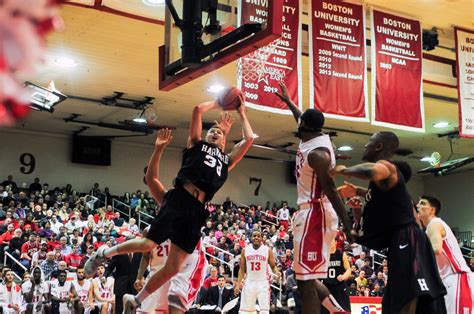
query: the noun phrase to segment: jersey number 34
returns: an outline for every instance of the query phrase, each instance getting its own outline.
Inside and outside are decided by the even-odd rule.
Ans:
[[[216,168],[216,173],[219,175],[217,176],[221,176],[222,165],[223,166],[221,161],[210,155],[206,155],[206,161],[203,163],[212,168]]]

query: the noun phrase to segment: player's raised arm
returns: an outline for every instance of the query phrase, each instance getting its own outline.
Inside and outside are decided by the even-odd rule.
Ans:
[[[275,92],[275,95],[279,97],[282,101],[286,103],[286,104],[293,114],[294,117],[297,123],[298,123],[300,117],[302,113],[300,110],[294,103],[289,96],[288,93],[286,85],[282,82],[279,83],[281,89],[281,93]]]
[[[236,144],[233,148],[229,155],[230,161],[228,171],[232,170],[235,166],[243,157],[251,146],[252,146],[254,138],[253,131],[245,112],[245,102],[242,96],[240,96],[240,100],[241,104],[237,110],[240,116],[242,126],[243,140]]]
[[[162,203],[163,197],[166,192],[165,188],[161,182],[158,178],[159,174],[159,169],[161,157],[167,145],[171,142],[172,138],[171,134],[171,130],[167,129],[160,129],[158,132],[156,141],[155,142],[155,148],[149,161],[146,176],[146,182],[154,199],[160,204]]]
[[[220,108],[216,100],[211,102],[205,102],[195,106],[193,111],[192,116],[191,124],[189,130],[189,135],[187,144],[187,148],[191,148],[193,146],[202,139],[202,114],[216,108]]]
[[[393,187],[398,181],[398,175],[397,168],[391,163],[385,160],[380,160],[374,163],[370,162],[357,165],[350,167],[346,167],[342,165],[338,165],[335,169],[334,173],[350,177],[355,177],[360,179],[372,181],[379,185],[383,185],[388,189]]]

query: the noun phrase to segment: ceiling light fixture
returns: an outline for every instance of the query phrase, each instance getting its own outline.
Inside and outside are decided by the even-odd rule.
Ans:
[[[148,121],[144,118],[140,117],[138,118],[134,118],[133,121],[137,123],[145,123]]]
[[[162,6],[165,4],[165,0],[142,0],[142,2],[146,5],[155,7]]]
[[[67,96],[63,94],[55,88],[54,82],[52,80],[47,87],[43,87],[39,85],[26,81],[24,84],[25,87],[29,89],[30,95],[30,108],[41,111],[47,111],[51,113],[55,111],[53,107],[67,99]]]
[[[346,146],[340,146],[338,149],[338,151],[351,151],[354,149],[350,146],[344,145]]]
[[[73,59],[65,56],[61,56],[63,57],[56,58],[54,62],[58,65],[62,67],[73,67],[77,66],[77,62]]]
[[[424,157],[420,159],[420,161],[425,162],[431,162],[432,160],[432,158],[428,156],[426,157]]]
[[[433,126],[435,128],[446,128],[450,126],[452,126],[450,125],[452,124],[447,121],[439,121],[441,122],[434,123]]]
[[[218,84],[214,84],[207,88],[207,92],[208,91],[212,93],[218,93],[222,91],[225,87],[222,85]]]

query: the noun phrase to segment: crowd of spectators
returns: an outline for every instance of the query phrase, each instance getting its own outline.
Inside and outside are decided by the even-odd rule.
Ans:
[[[41,268],[46,279],[50,278],[59,270],[65,269],[73,273],[100,246],[106,244],[111,246],[139,235],[142,226],[136,225],[140,211],[149,215],[140,218],[143,223],[149,223],[159,208],[147,191],[137,191],[133,193],[126,193],[121,197],[114,197],[106,187],[103,191],[96,182],[87,194],[79,193],[69,184],[62,188],[50,189],[47,183],[41,183],[39,178],[35,178],[33,183],[18,185],[11,175],[0,184],[0,259],[7,253],[20,261],[24,268],[7,260],[7,266],[20,275],[37,266]],[[251,232],[259,229],[262,233],[264,243],[272,249],[283,278],[282,287],[285,298],[291,298],[296,285],[293,269],[293,236],[290,222],[295,210],[284,201],[279,204],[267,202],[265,206],[256,205],[242,206],[227,198],[222,205],[207,203],[206,208],[211,213],[202,232],[202,241],[205,246],[210,266],[198,303],[206,303],[206,293],[210,288],[219,284],[219,279],[223,278],[232,286],[231,277],[236,278],[239,270],[239,257],[244,247],[248,245]],[[347,282],[351,296],[382,296],[387,282],[388,267],[385,259],[381,264],[375,264],[372,256],[367,256],[361,247],[355,250],[346,242],[344,233],[340,230],[336,238],[338,249],[346,251],[351,268],[351,275]],[[112,198],[118,199],[131,208],[132,217],[126,222],[112,207]],[[274,289],[274,297],[279,293]]]

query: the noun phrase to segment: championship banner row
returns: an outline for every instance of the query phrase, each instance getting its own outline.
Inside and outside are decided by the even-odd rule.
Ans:
[[[371,115],[369,119],[368,98],[365,11],[365,6],[334,0],[312,0],[310,9],[311,17],[309,28],[310,106],[321,110],[327,117],[352,121],[371,122],[376,125],[424,133],[425,125],[422,82],[422,30],[420,21],[371,8],[371,76],[372,80],[371,103]],[[301,44],[301,4],[299,0],[286,0],[283,9],[283,30],[282,37],[273,43],[242,58],[239,62],[239,78],[238,85],[244,93],[249,107],[282,114],[291,114],[284,104],[273,93],[279,90],[279,82],[283,81],[287,87],[290,96],[301,109],[302,97]],[[242,1],[241,23],[266,19],[264,2]],[[457,84],[466,86],[463,93],[471,96],[464,99],[464,117],[470,116],[460,120],[463,124],[470,123],[471,136],[474,136],[472,115],[474,111],[472,92],[474,83],[471,79],[470,84]],[[466,50],[465,65],[473,64],[472,50]],[[469,40],[464,45],[474,45]],[[463,126],[463,135],[468,130]]]

